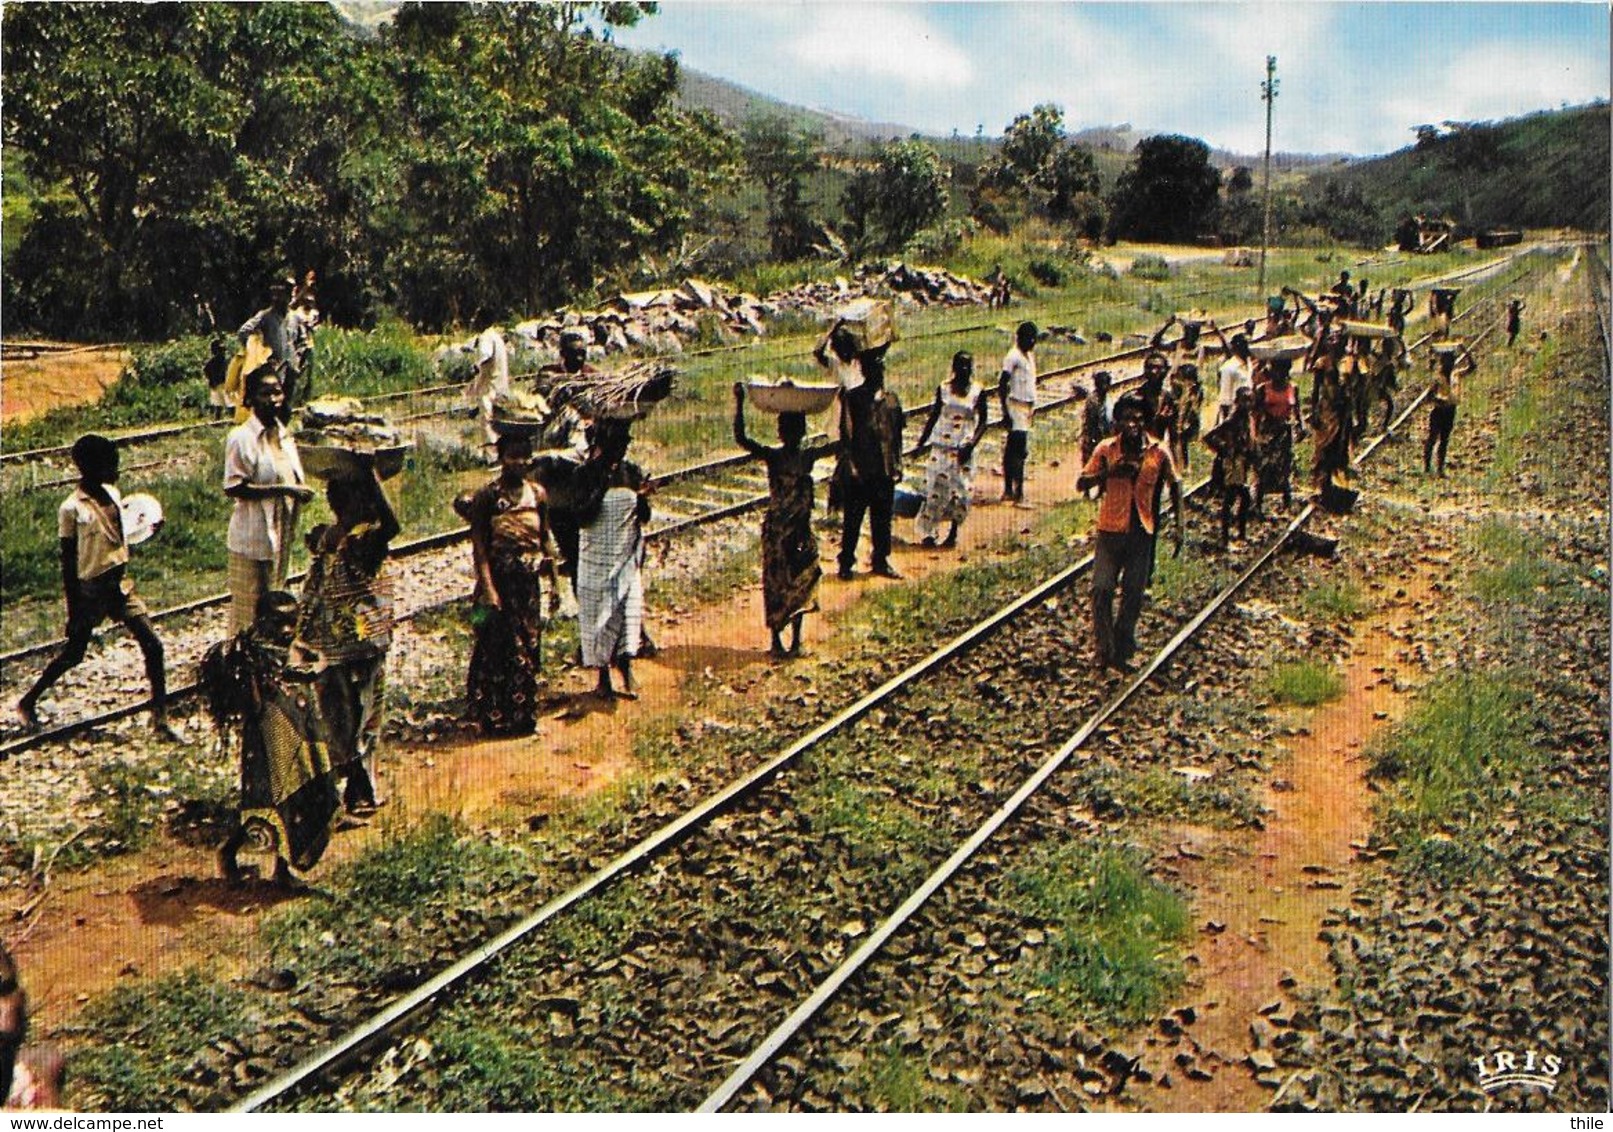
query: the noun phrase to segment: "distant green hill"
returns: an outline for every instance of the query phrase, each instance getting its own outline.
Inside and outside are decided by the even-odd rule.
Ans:
[[[1607,101],[1501,121],[1425,127],[1417,145],[1383,157],[1363,160],[1313,176],[1309,191],[1319,196],[1333,184],[1335,194],[1360,195],[1390,222],[1403,213],[1449,216],[1471,229],[1491,227],[1572,227],[1595,231],[1607,230],[1610,206],[1610,117]]]

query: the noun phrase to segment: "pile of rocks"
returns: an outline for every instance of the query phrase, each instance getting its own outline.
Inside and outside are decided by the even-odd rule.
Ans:
[[[759,298],[743,292],[731,292],[716,284],[690,278],[675,288],[622,293],[599,310],[565,311],[520,323],[513,328],[522,344],[543,358],[557,359],[560,334],[573,329],[584,333],[595,356],[632,352],[659,355],[681,354],[697,339],[729,341],[766,334],[769,323],[785,315],[803,316],[827,323],[846,302],[869,296],[888,297],[910,306],[986,305],[990,287],[940,268],[917,267],[900,263],[862,266],[853,277],[806,283]]]

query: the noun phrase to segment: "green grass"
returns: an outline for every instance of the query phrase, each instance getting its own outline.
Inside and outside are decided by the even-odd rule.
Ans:
[[[1352,579],[1347,578],[1340,580],[1324,580],[1308,587],[1300,597],[1300,606],[1307,615],[1315,619],[1333,622],[1341,622],[1355,618],[1364,611],[1365,603],[1361,587]]]
[[[908,1051],[897,1039],[866,1051],[863,1061],[851,1071],[845,1095],[853,1097],[875,1112],[901,1113],[947,1111],[958,1112],[967,1110],[966,1099],[955,1086],[934,1080],[921,1050]]]
[[[1115,1024],[1134,1024],[1152,1016],[1184,978],[1177,945],[1188,936],[1189,908],[1179,895],[1147,874],[1138,853],[1124,848],[1068,844],[1040,851],[1040,859],[1011,873],[1009,882],[1054,929],[1030,981],[1051,992],[1056,1008],[1079,1018],[1098,1018]]]
[[[1465,539],[1471,558],[1465,585],[1470,593],[1490,605],[1525,610],[1549,610],[1573,601],[1599,602],[1602,595],[1580,586],[1573,570],[1545,553],[1550,544],[1545,535],[1533,534],[1504,520],[1494,519],[1485,522]]]
[[[339,973],[340,980],[372,979],[399,967],[433,963],[433,955],[449,938],[426,938],[417,932],[418,921],[447,912],[466,943],[489,934],[487,925],[453,915],[453,910],[475,905],[493,891],[527,884],[537,869],[522,850],[512,845],[473,835],[445,814],[431,814],[408,830],[385,826],[382,841],[356,859],[318,878],[321,887],[340,894],[340,900],[307,900],[279,911],[265,921],[261,934],[278,958],[307,972]],[[363,932],[353,930],[354,923],[367,925]]]
[[[1435,870],[1472,861],[1481,850],[1484,836],[1502,809],[1541,800],[1543,793],[1533,789],[1547,756],[1533,743],[1534,701],[1527,680],[1516,674],[1477,672],[1443,678],[1422,692],[1409,715],[1369,748],[1371,776],[1394,784],[1381,803],[1384,822],[1414,863]]]
[[[1312,707],[1338,698],[1344,692],[1344,678],[1336,667],[1322,662],[1307,660],[1276,663],[1266,682],[1266,690],[1278,704]]]
[[[67,1070],[75,1107],[91,1111],[129,1112],[170,1111],[174,1108],[172,1081],[182,1078],[197,1079],[198,1068],[215,1042],[237,1037],[251,1029],[252,1021],[245,994],[205,973],[189,970],[146,983],[117,987],[87,1006],[77,1028],[96,1036],[98,1044],[71,1056]]]
[[[1090,808],[1108,818],[1182,818],[1213,825],[1253,825],[1261,816],[1261,807],[1244,787],[1217,779],[1198,782],[1164,768],[1122,769],[1109,764],[1099,764],[1082,771],[1078,779],[1079,795]]]

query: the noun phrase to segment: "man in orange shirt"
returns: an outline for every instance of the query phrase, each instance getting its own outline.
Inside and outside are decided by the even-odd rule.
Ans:
[[[1076,486],[1081,493],[1098,486],[1101,490],[1094,554],[1092,615],[1097,663],[1127,672],[1135,671],[1130,659],[1136,649],[1135,629],[1152,569],[1160,489],[1169,485],[1175,518],[1174,551],[1179,556],[1183,539],[1183,516],[1180,480],[1168,449],[1143,431],[1147,408],[1134,392],[1121,398],[1115,408],[1116,434],[1100,442],[1083,469]],[[1116,620],[1113,599],[1117,584],[1123,589],[1119,614]]]

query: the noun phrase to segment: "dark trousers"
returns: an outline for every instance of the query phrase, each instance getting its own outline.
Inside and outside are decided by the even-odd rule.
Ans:
[[[877,568],[888,563],[891,546],[891,530],[895,485],[895,480],[882,478],[872,481],[847,483],[842,512],[842,535],[838,562],[842,572],[854,569],[858,543],[865,514],[869,517],[872,546],[872,565]]]
[[[1136,649],[1135,630],[1152,569],[1154,536],[1135,524],[1126,534],[1097,531],[1094,555],[1092,620],[1096,653],[1100,663],[1128,661]],[[1114,614],[1113,600],[1117,584],[1122,591],[1118,620]]]
[[[1004,495],[1015,500],[1023,498],[1024,472],[1028,451],[1028,431],[1020,430],[1010,430],[1006,439],[1003,459]]]
[[[1438,466],[1443,472],[1449,440],[1454,424],[1457,407],[1453,404],[1437,403],[1432,406],[1429,421],[1429,430],[1425,441],[1424,456],[1425,471],[1430,469],[1431,459],[1437,450]]]

